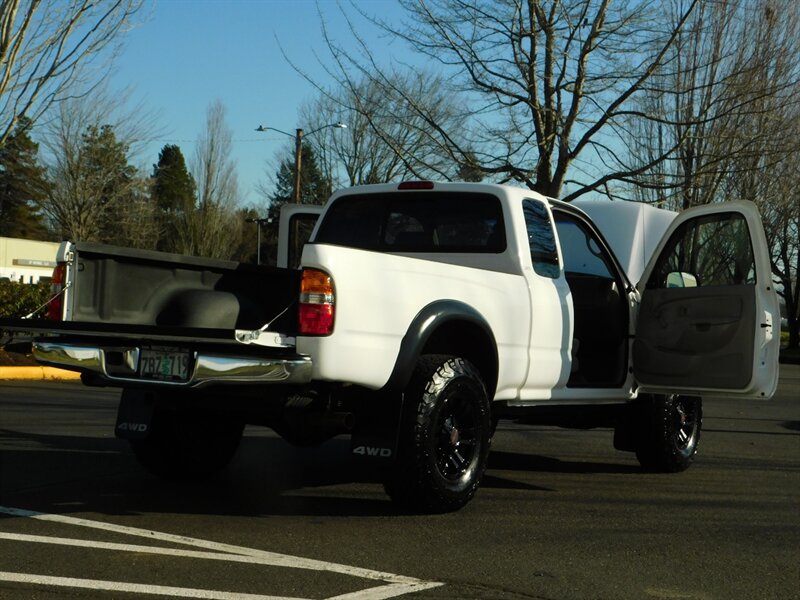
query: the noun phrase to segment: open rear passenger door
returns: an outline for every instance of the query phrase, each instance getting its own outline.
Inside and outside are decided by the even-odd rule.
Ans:
[[[646,268],[638,287],[641,295],[633,349],[634,376],[642,391],[661,393],[713,394],[750,398],[768,399],[777,387],[780,314],[777,295],[772,282],[768,247],[759,213],[755,205],[748,202],[731,202],[688,209],[674,220]]]

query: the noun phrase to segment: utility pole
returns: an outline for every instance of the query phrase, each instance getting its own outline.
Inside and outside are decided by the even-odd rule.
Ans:
[[[295,204],[301,204],[301,183],[302,161],[302,143],[303,139],[306,134],[302,128],[297,128],[294,136],[287,132],[276,128],[259,125],[255,130],[259,132],[274,131],[295,138],[295,163],[294,174],[293,199]],[[341,122],[337,122],[321,126],[309,132],[307,135],[311,135],[324,129],[331,128],[346,129],[347,125]]]
[[[303,128],[297,128],[295,138],[295,161],[294,184],[293,192],[295,204],[301,204],[301,179],[302,157],[302,143],[304,132]]]

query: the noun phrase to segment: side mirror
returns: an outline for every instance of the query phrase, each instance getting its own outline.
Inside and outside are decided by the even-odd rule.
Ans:
[[[693,288],[698,287],[698,281],[696,276],[690,273],[684,272],[671,272],[667,274],[666,283],[666,288]]]

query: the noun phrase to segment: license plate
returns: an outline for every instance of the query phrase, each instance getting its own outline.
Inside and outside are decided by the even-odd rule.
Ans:
[[[142,349],[140,354],[139,367],[139,373],[142,378],[170,381],[184,381],[188,379],[190,356],[188,351],[178,350]]]

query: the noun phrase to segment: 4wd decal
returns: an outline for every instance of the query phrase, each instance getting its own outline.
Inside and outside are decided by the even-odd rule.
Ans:
[[[386,458],[392,458],[392,448],[367,446],[361,445],[353,448],[352,453],[356,455],[367,457]]]

